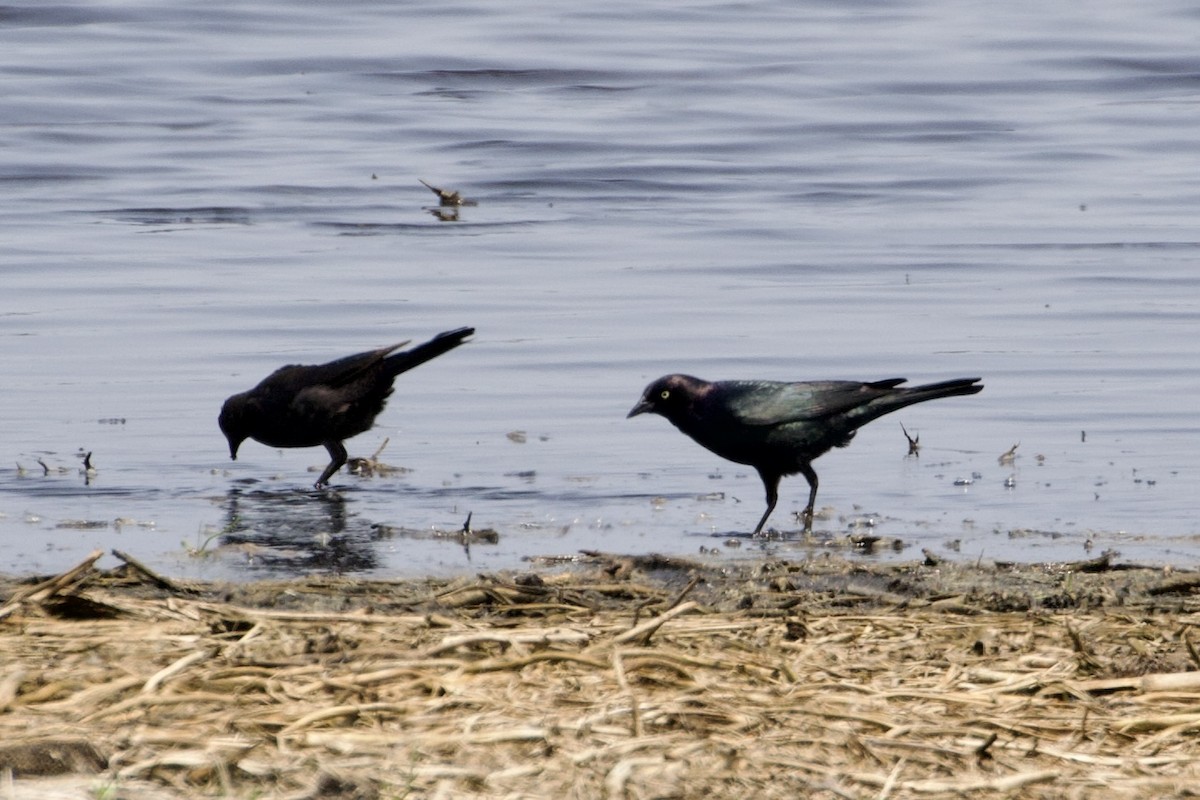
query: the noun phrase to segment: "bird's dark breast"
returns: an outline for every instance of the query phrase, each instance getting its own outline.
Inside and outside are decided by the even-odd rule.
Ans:
[[[372,392],[362,395],[343,396],[336,401],[325,402],[302,409],[309,417],[307,424],[312,430],[320,430],[324,432],[323,442],[329,439],[345,440],[370,430],[374,426],[375,418],[385,409],[387,397],[391,394],[390,387],[385,393]]]
[[[310,386],[290,396],[283,392],[268,393],[257,407],[251,438],[263,444],[275,447],[308,447],[321,445],[330,441],[343,441],[373,428],[374,420],[384,408],[392,387],[386,385],[359,385],[346,387]]]
[[[324,408],[317,413],[287,413],[271,417],[257,428],[251,438],[265,445],[276,447],[309,447],[321,445],[329,441],[343,441],[371,429],[380,409],[343,414],[327,413]]]
[[[265,427],[257,430],[249,437],[262,444],[272,447],[288,448],[295,447],[311,447],[323,444],[324,440],[315,440],[310,437],[302,436],[289,432]]]
[[[784,474],[793,474],[806,464],[834,447],[845,447],[854,436],[854,429],[846,430],[820,423],[798,422],[785,424],[756,426],[739,423],[731,425],[689,424],[687,419],[675,423],[681,430],[710,451],[728,460]]]

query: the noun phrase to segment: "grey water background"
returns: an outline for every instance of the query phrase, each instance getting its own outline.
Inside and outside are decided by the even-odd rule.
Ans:
[[[1031,561],[1084,558],[1110,548],[1127,560],[1195,565],[1200,561],[1197,519],[1200,259],[1200,13],[1189,3],[718,2],[573,4],[526,2],[119,2],[0,4],[0,572],[44,573],[70,566],[94,548],[118,548],[171,575],[240,579],[324,571],[383,576],[467,573],[519,566],[527,555],[573,555],[583,548],[729,559],[765,553],[800,559],[822,549],[794,535],[807,490],[802,477],[785,478],[769,541],[747,539],[764,505],[754,471],[716,459],[657,417],[624,418],[647,382],[664,373],[780,379],[984,376],[984,393],[915,407],[873,423],[848,447],[818,459],[824,535],[859,530],[903,540],[907,549],[873,558],[915,558],[924,547],[953,558]],[[348,443],[352,456],[368,456],[389,438],[379,460],[411,471],[366,477],[339,473],[324,496],[310,490],[324,450],[275,450],[248,441],[232,464],[215,420],[221,401],[285,363],[313,363],[469,323],[479,330],[473,342],[404,376],[376,428]],[[479,201],[443,222],[419,177]],[[499,538],[465,547],[454,534],[467,515]],[[920,458],[907,457],[900,424],[921,437]],[[95,475],[82,474],[82,453],[91,452]],[[997,458],[1019,442],[1013,465]]]

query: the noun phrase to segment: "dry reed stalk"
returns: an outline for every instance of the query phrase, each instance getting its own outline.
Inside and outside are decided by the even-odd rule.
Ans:
[[[29,587],[21,589],[12,594],[0,608],[0,621],[17,612],[23,604],[36,605],[50,596],[66,589],[73,584],[85,579],[93,572],[95,563],[104,553],[96,549],[86,559],[72,569]]]

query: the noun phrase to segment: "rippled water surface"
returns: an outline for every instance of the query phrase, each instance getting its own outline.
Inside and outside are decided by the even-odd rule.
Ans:
[[[0,5],[0,364],[0,572],[49,572],[71,565],[95,548],[121,550],[168,574],[234,579],[333,570],[390,577],[489,570],[588,548],[729,558],[767,551],[798,558],[821,548],[794,536],[807,489],[801,477],[785,479],[770,541],[747,538],[764,505],[754,471],[716,459],[657,417],[624,418],[647,382],[664,373],[781,379],[984,376],[984,393],[906,409],[864,428],[852,446],[819,459],[824,535],[861,528],[950,558],[1078,559],[1112,548],[1131,561],[1199,562],[1197,400],[1200,395],[1200,158],[1195,121],[1200,110],[1200,14],[1182,2],[1011,5],[770,3],[610,4],[592,10],[548,3],[97,3]],[[249,441],[232,463],[214,419],[222,401],[284,363],[313,363],[470,323],[475,341],[404,376],[377,427],[348,446],[395,469],[364,478],[340,472],[330,493],[311,490],[323,449],[278,451]],[[421,178],[478,201],[443,220]],[[457,532],[471,513],[472,528],[496,532],[465,545]],[[920,458],[907,457],[901,423],[922,442]],[[998,458],[1019,442],[1012,465]]]

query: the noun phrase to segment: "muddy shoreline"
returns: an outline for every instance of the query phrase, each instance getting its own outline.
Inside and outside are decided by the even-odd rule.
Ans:
[[[681,593],[712,611],[768,610],[779,607],[892,609],[935,607],[966,613],[1065,610],[1110,607],[1141,607],[1179,611],[1200,587],[1200,571],[1126,562],[1109,553],[1077,561],[1025,563],[946,558],[927,551],[919,559],[907,561],[868,561],[829,551],[804,559],[768,558],[715,561],[654,554],[636,556],[588,550],[573,557],[532,558],[530,569],[448,577],[385,580],[333,575],[250,581],[197,581],[161,575],[126,553],[116,550],[111,553],[124,563],[114,569],[84,569],[87,584],[145,599],[180,596],[274,610],[416,612],[471,605],[487,608],[489,594],[499,603],[538,600],[573,592],[571,587],[635,586],[642,592]],[[61,576],[0,576],[0,598],[7,600],[30,591],[31,587],[63,580]],[[594,610],[622,610],[626,600],[616,588],[610,593],[592,593],[583,604]]]

